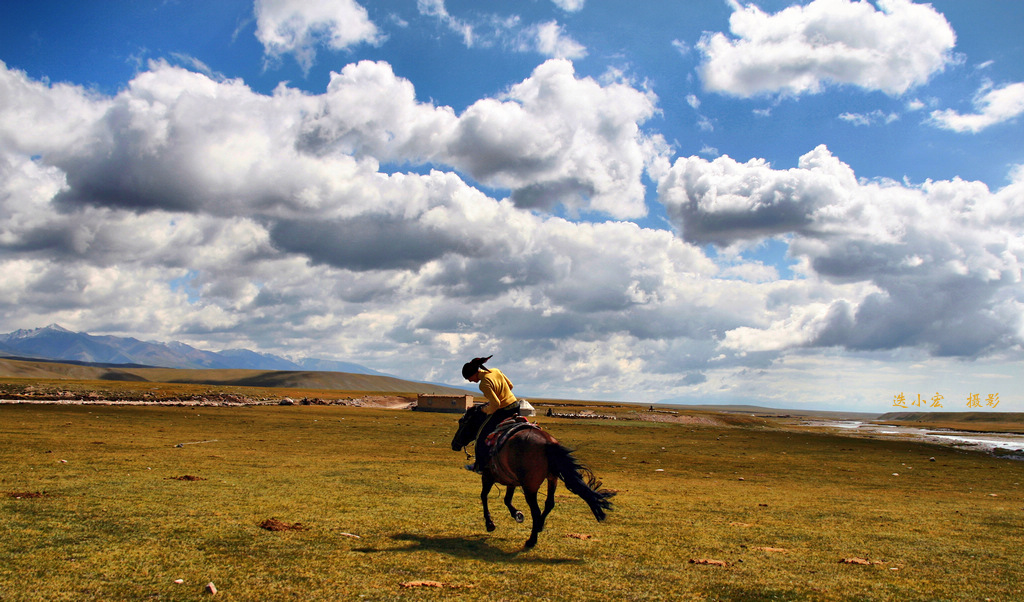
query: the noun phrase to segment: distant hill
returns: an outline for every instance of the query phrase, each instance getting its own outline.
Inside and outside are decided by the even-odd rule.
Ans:
[[[17,378],[93,380],[263,387],[392,393],[415,393],[457,395],[466,395],[468,391],[461,389],[428,383],[404,380],[388,376],[334,372],[254,370],[240,369],[181,369],[127,366],[93,365],[82,363],[75,364],[47,361],[0,359],[0,377]]]
[[[69,331],[56,324],[52,324],[43,328],[16,331],[0,335],[0,356],[55,360],[111,365],[137,365],[183,369],[237,369],[303,371],[327,371],[386,376],[385,374],[354,363],[309,358],[293,361],[279,356],[242,349],[233,349],[216,352],[201,350],[179,342],[164,343],[112,336],[101,336]]]
[[[785,415],[794,417],[842,420],[874,420],[880,417],[880,413],[835,411],[808,409],[783,409],[749,405],[697,405],[666,402],[658,408],[666,407],[717,412],[743,413],[779,416]]]

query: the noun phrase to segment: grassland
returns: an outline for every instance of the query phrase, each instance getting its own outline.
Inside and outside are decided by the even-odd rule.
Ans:
[[[583,503],[560,487],[554,512],[534,551],[522,552],[530,521],[519,526],[504,514],[497,491],[491,495],[498,531],[484,533],[477,477],[461,469],[465,456],[449,450],[455,415],[329,406],[183,407],[137,406],[2,405],[0,411],[0,600],[209,600],[202,587],[213,581],[222,600],[526,600],[1024,600],[1024,572],[1019,551],[1024,549],[1024,464],[927,444],[861,439],[786,430],[765,419],[699,424],[537,418],[545,428],[573,448],[618,495],[608,522],[596,524]],[[271,532],[258,526],[271,517],[301,529]],[[866,565],[841,563],[850,557],[868,560]],[[724,566],[690,560],[720,560]]]

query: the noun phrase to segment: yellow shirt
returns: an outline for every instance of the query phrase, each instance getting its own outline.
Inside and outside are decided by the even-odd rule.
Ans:
[[[513,385],[507,377],[498,369],[492,368],[483,371],[479,383],[479,388],[484,395],[488,402],[483,409],[486,415],[491,415],[496,411],[509,405],[518,400],[512,392]]]

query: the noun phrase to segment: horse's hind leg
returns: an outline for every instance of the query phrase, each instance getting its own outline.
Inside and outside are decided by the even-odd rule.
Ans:
[[[555,493],[557,486],[558,480],[556,476],[552,475],[548,477],[548,484],[546,502],[541,516],[542,522],[542,525],[553,508],[555,503]]]
[[[513,506],[512,501],[516,486],[509,486],[504,497],[504,502],[509,511],[511,516],[516,522],[521,523],[524,521],[524,515]]]
[[[529,539],[525,542],[524,547],[529,549],[535,546],[537,542],[537,536],[543,530],[544,522],[544,515],[542,514],[538,504],[536,490],[530,491],[524,487],[523,492],[531,511],[532,521],[532,530]]]
[[[496,527],[489,511],[488,499],[489,493],[494,483],[494,479],[489,472],[485,470],[482,479],[482,485],[481,498],[486,530],[490,532],[494,531]]]

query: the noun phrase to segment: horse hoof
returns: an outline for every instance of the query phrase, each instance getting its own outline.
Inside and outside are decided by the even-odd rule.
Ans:
[[[528,540],[527,540],[524,545],[524,549],[528,550],[533,548],[536,544],[537,542],[536,538],[532,538]]]
[[[523,523],[525,518],[522,512],[517,511],[515,515],[514,516],[515,521],[518,523]]]
[[[491,523],[486,523],[486,528],[487,532],[493,532],[496,528],[495,524]]]

